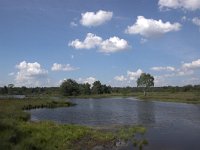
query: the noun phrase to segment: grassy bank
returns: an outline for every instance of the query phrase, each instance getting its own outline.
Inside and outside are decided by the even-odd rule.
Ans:
[[[200,104],[200,92],[173,92],[175,93],[169,92],[148,92],[146,96],[143,95],[143,93],[136,93],[133,95],[140,99],[147,100],[161,101],[166,102],[178,102],[183,103],[196,104]]]
[[[49,107],[47,108],[63,107],[67,107],[72,105],[71,103],[63,101],[39,100],[30,100],[0,100],[0,149],[4,149],[9,150],[13,149],[20,150],[51,150],[78,149],[82,149],[83,147],[86,149],[91,149],[98,146],[109,149],[116,147],[118,141],[123,141],[132,140],[133,144],[139,147],[143,145],[147,144],[147,141],[142,139],[141,140],[137,140],[134,135],[137,134],[144,134],[145,128],[138,126],[122,128],[119,128],[113,132],[113,131],[102,130],[98,129],[94,129],[87,127],[75,125],[66,125],[58,124],[51,122],[32,122],[28,121],[31,115],[26,112],[22,109],[40,108]]]
[[[160,101],[167,102],[176,102],[183,103],[196,104],[200,104],[200,92],[147,92],[147,94],[148,95],[144,96],[143,92],[134,92],[130,93],[114,93],[108,94],[90,95],[82,95],[74,97],[67,97],[70,98],[105,98],[109,98],[120,97],[124,98],[129,97],[135,97],[139,99],[146,100]]]

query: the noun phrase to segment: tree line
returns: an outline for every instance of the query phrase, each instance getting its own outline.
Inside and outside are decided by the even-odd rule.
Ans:
[[[0,87],[0,95],[38,95],[42,94],[51,95],[57,95],[61,93],[61,87],[24,87],[26,86],[20,87],[15,87],[11,88],[7,86],[3,86],[5,87]],[[156,87],[152,87],[147,91],[152,92],[172,92],[170,93],[179,92],[200,92],[200,85],[186,85],[181,87],[179,86],[170,86]],[[133,92],[143,92],[143,88],[141,87],[129,87],[131,86],[123,87],[115,87],[107,86],[108,88],[105,93],[118,93],[127,94]],[[91,89],[92,86],[90,84],[86,83],[84,84],[80,84],[79,83],[80,87],[78,91],[78,95],[80,94],[84,95],[88,95],[96,93],[97,94],[102,94],[102,91],[106,91],[103,89],[106,89],[104,85],[103,88],[96,88],[100,90],[95,90],[95,88]],[[99,91],[100,92],[95,92],[95,91]],[[88,88],[89,86],[90,88],[90,89]]]
[[[137,80],[137,87],[113,87],[103,84],[99,81],[95,81],[91,86],[89,83],[77,83],[75,80],[71,79],[64,80],[60,86],[61,87],[26,87],[24,86],[20,87],[16,87],[12,84],[7,85],[9,86],[0,87],[0,95],[59,95],[61,94],[65,96],[89,95],[94,94],[94,95],[101,94],[108,94],[113,93],[126,94],[136,92],[144,92],[144,95],[146,95],[146,91],[151,92],[200,92],[200,85],[188,85],[180,87],[181,86],[172,86],[154,87],[154,78],[150,74],[142,73],[140,77]]]

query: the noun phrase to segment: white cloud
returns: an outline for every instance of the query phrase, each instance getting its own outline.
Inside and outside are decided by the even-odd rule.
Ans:
[[[190,69],[195,69],[200,68],[200,59],[193,61],[190,63],[184,63],[182,66],[182,68],[187,70]]]
[[[79,25],[73,21],[71,23],[70,21],[70,26],[73,27],[77,27]]]
[[[69,43],[68,45],[75,48],[76,49],[90,49],[95,48],[99,49],[100,52],[107,53],[112,53],[120,51],[125,50],[129,47],[128,42],[125,40],[115,36],[108,39],[104,40],[100,37],[94,34],[90,33],[89,32],[83,42],[78,39],[75,40],[70,42]]]
[[[194,71],[192,70],[180,70],[182,69],[178,70],[176,74],[174,75],[177,76],[188,76],[194,74]]]
[[[173,72],[166,74],[164,74],[159,76],[155,76],[155,82],[156,86],[171,85],[180,85],[193,84],[197,84],[194,82],[195,81],[190,79],[199,79],[194,77],[195,76],[197,76],[195,69],[200,69],[200,59],[197,60],[193,61],[189,63],[183,63],[181,67],[177,69],[176,68]]]
[[[15,80],[17,85],[20,86],[22,85],[27,86],[41,86],[45,82],[46,82],[46,79],[48,72],[47,70],[41,68],[41,66],[38,62],[30,63],[25,62],[27,61],[23,61],[21,62],[17,65],[16,66],[17,70],[18,68],[18,72],[17,72]]]
[[[162,10],[164,8],[178,9],[179,8],[183,9],[195,11],[194,10],[200,9],[200,1],[198,0],[159,0],[158,4],[160,9]]]
[[[186,84],[185,82],[186,81],[189,79],[193,78],[192,75],[194,75],[194,71],[192,70],[187,70],[177,69],[175,72],[167,74],[160,75],[158,76],[154,76],[155,86],[166,86],[168,85],[175,86],[179,85],[182,86]],[[187,84],[191,84],[191,81],[190,83],[188,82]]]
[[[115,76],[114,79],[118,81],[126,81],[128,79],[122,75],[120,76]]]
[[[96,12],[86,12],[81,14],[82,18],[81,18],[80,22],[83,26],[87,26],[89,27],[94,26],[98,26],[103,24],[108,21],[112,19],[113,13],[114,12],[100,10],[95,13]]]
[[[81,83],[89,83],[91,86],[96,80],[96,78],[92,77],[88,77],[86,78],[82,79],[84,78],[79,78],[77,81]]]
[[[182,66],[180,68],[176,69],[175,68],[170,66],[164,67],[154,67],[150,68],[151,70],[158,71],[169,71],[173,72],[171,73],[164,74],[158,77],[162,77],[165,78],[178,77],[189,76],[194,74],[194,69],[199,68],[200,68],[200,58],[199,60],[193,61],[190,63],[186,63],[182,64]]]
[[[179,31],[181,28],[181,24],[179,23],[175,23],[165,22],[165,23],[161,20],[147,19],[146,18],[142,16],[138,16],[137,19],[137,21],[132,26],[128,26],[126,30],[125,29],[125,33],[130,34],[139,34],[147,38],[153,37],[157,37],[169,32],[175,31]]]
[[[136,86],[136,81],[143,72],[141,69],[137,69],[136,71],[130,71],[128,70],[126,75],[115,76],[113,79],[115,79],[112,81],[112,85],[115,86],[125,87],[126,86]]]
[[[139,69],[135,72],[127,71],[127,77],[131,80],[137,80],[137,78],[144,72],[140,69]]]
[[[111,53],[119,51],[126,50],[128,47],[128,42],[126,40],[122,39],[118,38],[120,37],[113,36],[115,37],[112,37],[103,41],[102,42],[99,46],[100,50],[100,52],[109,53]]]
[[[53,71],[73,71],[79,69],[79,68],[71,66],[70,64],[63,65],[63,64],[54,63],[51,69]]]
[[[84,41],[83,42],[78,39],[74,40],[75,41],[69,42],[69,43],[68,45],[75,48],[76,49],[90,49],[95,48],[102,43],[102,38],[91,33],[87,33],[87,35]]]
[[[154,80],[155,86],[166,86],[166,84],[165,77],[161,76],[154,76]]]
[[[195,16],[192,20],[193,24],[194,24],[200,27],[200,18],[196,17]]]
[[[152,67],[151,70],[156,71],[175,71],[175,68],[170,66],[165,66],[167,67]]]

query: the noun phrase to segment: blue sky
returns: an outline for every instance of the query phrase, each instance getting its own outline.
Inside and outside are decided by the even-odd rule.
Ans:
[[[155,77],[155,86],[196,84],[200,84],[200,0],[176,0],[172,1],[166,0],[86,0],[42,0],[0,0],[0,86],[6,85],[12,83],[18,86],[58,86],[64,79],[71,78],[81,83],[87,82],[91,83],[98,79],[105,84],[109,84],[113,86],[136,86],[136,80],[142,72],[146,72],[150,73]]]

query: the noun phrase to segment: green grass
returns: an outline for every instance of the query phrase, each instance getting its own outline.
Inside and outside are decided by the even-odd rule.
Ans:
[[[76,150],[84,148],[87,149],[91,149],[96,146],[103,146],[109,149],[116,145],[116,141],[120,140],[125,141],[129,139],[137,143],[141,143],[141,140],[137,140],[135,137],[136,134],[142,134],[145,132],[145,128],[139,126],[120,128],[114,131],[110,131],[99,129],[95,129],[87,127],[75,125],[67,125],[59,124],[47,121],[35,122],[28,121],[31,115],[24,111],[24,109],[39,108],[47,107],[51,108],[60,107],[67,107],[73,105],[70,103],[65,101],[39,100],[34,100],[30,99],[28,100],[0,100],[0,149],[5,150],[53,150],[62,150],[71,149]]]
[[[200,92],[148,92],[146,97],[145,95],[144,97],[143,93],[135,93],[135,96],[139,98],[139,99],[148,100],[162,101],[167,102],[178,102],[183,103],[196,104],[200,104]]]
[[[130,93],[116,93],[108,94],[90,95],[84,95],[73,97],[68,97],[71,98],[91,98],[96,98],[94,99],[100,98],[107,98],[120,97],[124,98],[129,97],[137,97],[138,99],[147,100],[159,101],[168,102],[188,103],[191,104],[200,104],[200,92],[147,92],[147,94],[148,95],[144,96],[143,92],[134,92]]]
[[[108,98],[123,97],[131,97],[136,95],[133,93],[112,93],[110,94],[99,94],[95,95],[97,94],[93,95],[95,94],[88,95],[84,95],[74,96],[70,96],[66,98],[79,98],[83,99],[94,98],[95,99]]]

